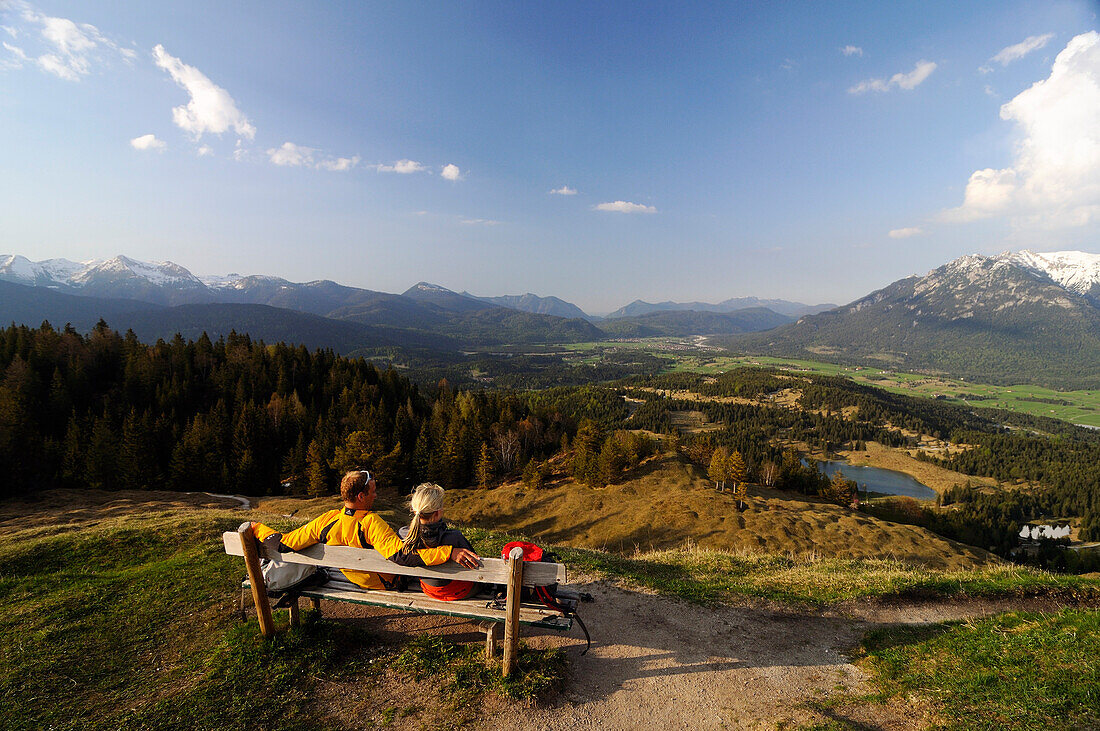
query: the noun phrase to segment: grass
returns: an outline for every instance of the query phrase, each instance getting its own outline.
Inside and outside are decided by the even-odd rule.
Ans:
[[[870,671],[879,690],[878,701],[914,694],[930,699],[948,729],[973,729],[1096,728],[1100,723],[1100,611],[1064,610],[1054,614],[1015,612],[981,620],[913,628],[877,630],[863,641],[861,664]]]
[[[629,557],[606,552],[557,546],[552,548],[571,571],[622,581],[632,586],[703,604],[747,598],[820,606],[855,600],[915,597],[929,598],[1059,596],[1069,599],[1100,599],[1100,580],[1057,574],[1019,566],[1001,565],[963,571],[936,570],[889,559],[856,559],[799,557],[729,552],[693,547],[638,553]],[[483,555],[497,556],[505,543],[520,538],[474,528],[463,530]]]
[[[241,624],[234,610],[243,569],[240,559],[225,555],[219,533],[237,528],[240,512],[180,510],[138,513],[80,525],[37,526],[7,531],[0,541],[0,670],[0,729],[76,728],[250,728],[286,729],[334,727],[317,698],[319,682],[359,682],[393,663],[396,672],[412,665],[425,644],[385,645],[351,623],[324,620],[306,611],[301,629],[288,629],[285,612],[275,612],[281,629],[271,641],[261,639],[255,620]],[[468,650],[459,646],[462,663],[448,663],[445,670],[475,676],[478,683],[460,700],[473,705],[483,692],[500,692],[509,698],[530,699],[561,682],[566,668],[562,653],[525,651],[519,656],[520,670],[506,683],[480,659],[480,646]]]
[[[482,693],[493,689],[511,700],[531,701],[561,686],[567,670],[565,653],[558,648],[532,650],[521,643],[515,671],[504,679],[496,665],[487,665],[479,648],[450,641],[440,636],[427,634],[414,637],[392,664],[416,680],[430,679],[441,687],[458,705],[467,705]]]

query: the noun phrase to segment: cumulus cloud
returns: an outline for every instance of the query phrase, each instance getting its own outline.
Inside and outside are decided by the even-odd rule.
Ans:
[[[894,89],[911,90],[923,83],[933,72],[938,67],[935,62],[920,60],[912,71],[907,73],[896,73],[888,79],[870,79],[862,81],[848,89],[849,93],[855,95],[862,94],[870,91],[881,92],[886,92]]]
[[[141,150],[152,150],[161,151],[166,148],[166,143],[158,138],[153,134],[146,134],[129,140],[131,145],[134,149]]]
[[[1042,48],[1054,37],[1054,33],[1048,33],[1043,35],[1031,36],[1019,43],[1006,47],[993,56],[990,60],[999,64],[1003,67],[1015,60],[1019,59],[1034,51]]]
[[[201,157],[211,156],[214,154],[214,150],[210,147],[206,145],[202,145],[196,150],[196,154]]]
[[[235,102],[226,90],[218,86],[197,69],[168,54],[162,45],[158,44],[154,49],[153,55],[156,65],[167,72],[175,82],[189,94],[190,100],[187,105],[173,108],[172,113],[174,123],[197,141],[206,133],[221,134],[232,128],[240,138],[254,139],[255,129],[245,116],[237,107]]]
[[[416,161],[408,159],[402,159],[397,161],[393,165],[379,164],[374,166],[377,171],[382,172],[390,172],[400,174],[409,174],[426,171],[427,167]]]
[[[297,145],[288,141],[278,148],[268,149],[267,153],[271,162],[276,165],[281,166],[312,166],[314,162],[313,155],[315,149]]]
[[[915,236],[922,235],[924,232],[921,227],[907,227],[891,230],[888,234],[890,238],[899,239],[909,238]]]
[[[577,190],[568,186],[569,185],[563,185],[561,188],[550,190],[550,194],[559,195],[571,196],[577,194]]]
[[[862,57],[863,53],[863,48],[852,45],[846,45],[839,50],[845,56],[858,56]]]
[[[270,162],[278,166],[299,167],[312,167],[319,170],[341,172],[350,170],[358,165],[361,159],[357,156],[349,157],[332,157],[320,154],[318,149],[297,145],[288,141],[278,148],[273,148],[266,151]]]
[[[999,169],[990,168],[974,171],[968,180],[962,205],[943,212],[941,218],[951,221],[968,221],[1006,215],[1019,227],[1037,226],[1044,229],[1078,227],[1100,220],[1100,33],[1093,31],[1074,37],[1057,56],[1048,77],[1034,84],[1001,107],[1000,118],[1015,123],[1020,135],[1011,166]]]
[[[452,181],[458,181],[461,177],[461,173],[459,167],[453,164],[447,164],[442,169],[440,175],[445,179]]]
[[[657,213],[656,207],[619,200],[616,201],[600,203],[594,206],[594,210],[609,212],[626,213]]]
[[[351,157],[340,157],[322,160],[316,165],[320,169],[337,172],[342,172],[350,170],[357,166],[360,161],[360,156],[355,156]]]

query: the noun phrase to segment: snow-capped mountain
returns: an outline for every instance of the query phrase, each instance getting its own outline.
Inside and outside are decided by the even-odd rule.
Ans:
[[[1025,250],[1018,252],[1004,252],[993,259],[1009,262],[1038,273],[1043,273],[1065,288],[1090,298],[1095,302],[1100,302],[1100,254],[1075,251],[1047,252],[1038,253]]]
[[[1079,252],[1048,254],[1016,252],[991,257],[968,254],[922,275],[906,277],[834,311],[809,316],[755,338],[762,351],[782,355],[824,354],[849,361],[963,375],[985,382],[1026,382],[1067,387],[1097,387],[1100,381],[1100,300],[1092,296],[1097,290],[1096,255]]]
[[[80,263],[60,258],[34,262],[21,255],[0,255],[0,279],[33,286],[64,287],[71,286],[70,280],[87,268],[99,263],[99,259]]]

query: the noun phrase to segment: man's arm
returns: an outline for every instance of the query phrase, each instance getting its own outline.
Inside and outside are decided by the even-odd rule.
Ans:
[[[280,552],[297,551],[319,542],[321,531],[334,517],[330,514],[334,511],[329,511],[300,527],[285,534],[281,534],[277,531],[261,523],[253,523],[253,529],[257,539],[261,541],[268,550],[275,550]]]

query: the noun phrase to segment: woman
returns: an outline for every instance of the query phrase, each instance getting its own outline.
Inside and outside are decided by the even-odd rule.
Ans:
[[[450,546],[456,551],[464,550],[476,555],[472,546],[459,530],[448,527],[443,518],[444,489],[438,485],[424,482],[414,490],[409,503],[412,518],[409,526],[398,531],[404,538],[403,547],[389,559],[401,565],[416,565],[419,551],[435,549],[439,547]],[[421,587],[425,594],[438,600],[453,601],[468,598],[480,590],[483,586],[475,582],[443,579],[420,579]]]

